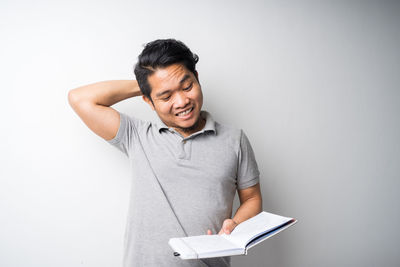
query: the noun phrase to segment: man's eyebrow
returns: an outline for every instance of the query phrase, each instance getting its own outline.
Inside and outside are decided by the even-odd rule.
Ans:
[[[190,75],[189,74],[185,74],[183,78],[180,80],[180,84],[184,83],[186,80],[190,78]]]
[[[179,83],[181,84],[185,82],[185,81],[191,77],[189,74],[185,74],[183,78],[181,79]],[[157,94],[156,93],[156,97],[159,97],[163,95],[167,94],[171,92],[171,90],[166,90],[164,91]]]
[[[157,94],[156,93],[156,97],[159,97],[163,95],[167,94],[171,92],[171,90],[166,90],[164,91]]]

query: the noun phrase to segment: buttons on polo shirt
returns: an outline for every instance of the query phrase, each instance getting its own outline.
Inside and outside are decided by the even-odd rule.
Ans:
[[[190,159],[191,149],[191,140],[185,139],[184,139],[179,142],[179,149],[180,149],[178,154],[178,158],[181,159],[186,159],[186,160]]]
[[[184,159],[185,157],[185,149],[184,144],[186,143],[184,140],[180,142],[179,145],[179,149],[180,147],[178,158],[180,159]]]

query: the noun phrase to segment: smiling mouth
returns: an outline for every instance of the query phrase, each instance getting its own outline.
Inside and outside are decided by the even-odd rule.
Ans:
[[[193,107],[187,110],[176,114],[176,116],[184,116],[190,113],[194,108]]]

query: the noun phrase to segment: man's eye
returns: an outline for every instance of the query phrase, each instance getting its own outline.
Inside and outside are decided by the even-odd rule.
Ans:
[[[164,101],[168,101],[170,98],[170,96],[167,96],[161,99]]]
[[[191,89],[193,84],[192,82],[188,87],[184,88],[183,90],[187,91]]]

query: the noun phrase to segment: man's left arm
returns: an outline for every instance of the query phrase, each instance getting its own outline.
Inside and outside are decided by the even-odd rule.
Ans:
[[[256,215],[262,211],[262,197],[259,182],[257,184],[248,188],[244,189],[238,190],[238,193],[240,201],[240,205],[233,218],[224,220],[222,227],[218,234],[230,234],[237,225],[246,220]],[[207,234],[212,234],[211,230],[208,230]]]

